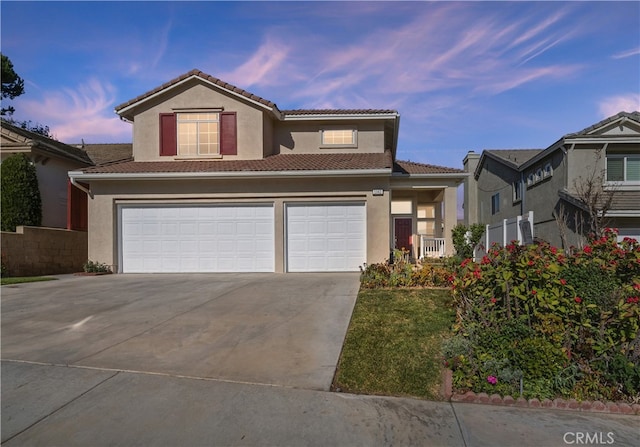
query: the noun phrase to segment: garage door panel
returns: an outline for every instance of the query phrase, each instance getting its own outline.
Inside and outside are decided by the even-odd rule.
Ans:
[[[183,206],[122,206],[120,215],[121,221],[122,272],[238,272],[242,271],[273,272],[275,268],[274,241],[274,213],[272,205],[266,206],[241,205],[233,206],[199,205]]]
[[[286,210],[287,270],[291,272],[318,271],[358,271],[360,266],[366,261],[366,215],[364,203],[342,203],[340,204],[288,204]]]

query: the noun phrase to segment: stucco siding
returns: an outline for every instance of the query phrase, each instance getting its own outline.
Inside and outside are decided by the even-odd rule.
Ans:
[[[275,215],[275,272],[285,272],[285,232],[284,209],[286,203],[347,202],[366,202],[367,228],[367,263],[381,262],[388,257],[389,249],[388,239],[389,229],[389,191],[388,178],[367,178],[263,179],[195,181],[141,181],[119,182],[97,181],[91,183],[94,197],[89,203],[89,259],[117,266],[119,262],[118,221],[118,204],[149,203],[160,203],[185,204],[189,203],[232,204],[245,203],[249,204],[264,203],[273,204]],[[372,189],[381,188],[385,190],[384,196],[372,196]]]
[[[177,110],[220,108],[227,112],[237,112],[237,155],[225,155],[224,159],[258,159],[263,158],[265,151],[264,143],[263,123],[264,125],[263,110],[258,106],[205,85],[196,81],[191,81],[183,85],[175,88],[157,98],[144,102],[136,112],[133,129],[133,152],[135,161],[148,161],[171,160],[177,157],[163,157],[159,155],[160,140],[159,113],[171,113]]]
[[[297,122],[287,121],[278,123],[276,129],[276,149],[278,153],[329,153],[362,152],[380,153],[384,152],[384,125],[382,121],[375,121],[360,120],[347,124],[336,121],[301,121]],[[354,127],[357,131],[357,147],[337,148],[321,147],[320,134],[321,129],[346,129]]]

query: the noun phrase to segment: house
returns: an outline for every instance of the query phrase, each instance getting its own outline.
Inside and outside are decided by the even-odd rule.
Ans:
[[[86,230],[87,211],[86,206],[87,197],[82,191],[71,187],[68,177],[68,171],[80,169],[94,164],[85,151],[73,146],[65,144],[42,135],[19,127],[5,120],[1,120],[0,137],[0,153],[2,160],[17,153],[25,153],[35,165],[41,198],[42,206],[42,227],[63,228],[78,230]]]
[[[480,154],[469,152],[464,160],[465,171],[471,174],[465,185],[465,223],[495,224],[533,210],[534,219],[533,226],[535,236],[556,246],[577,245],[589,231],[585,215],[586,210],[579,191],[591,181],[600,197],[599,206],[607,199],[611,198],[605,217],[610,227],[619,229],[619,237],[634,237],[640,240],[640,112],[621,112],[578,132],[567,134],[545,149],[501,150],[485,150]]]
[[[69,176],[73,184],[85,184],[89,200],[89,259],[114,266],[116,272],[293,272],[356,271],[365,263],[384,262],[394,247],[406,248],[414,258],[452,253],[451,230],[456,223],[456,190],[467,175],[462,170],[396,160],[400,116],[397,111],[384,109],[280,110],[275,103],[198,70],[193,70],[116,107],[116,114],[133,126],[133,160],[71,171]]]

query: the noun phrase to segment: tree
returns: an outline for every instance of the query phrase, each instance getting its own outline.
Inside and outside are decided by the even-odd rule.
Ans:
[[[12,99],[23,94],[24,92],[24,81],[14,70],[13,65],[9,58],[5,55],[0,53],[1,59],[1,96],[3,100],[7,98]],[[11,106],[0,108],[0,115],[11,115],[15,110],[15,108]]]
[[[41,199],[35,167],[25,154],[19,153],[9,157],[2,162],[0,175],[1,199],[1,231],[15,231],[17,225],[40,226],[42,218],[42,208]]]
[[[578,177],[573,184],[574,193],[568,199],[574,211],[569,211],[562,202],[553,213],[558,225],[564,249],[568,249],[573,245],[569,239],[571,229],[577,236],[576,244],[579,249],[584,245],[585,240],[598,239],[605,235],[605,231],[611,222],[608,213],[611,209],[618,189],[615,185],[606,185],[606,171],[600,168],[604,150],[600,149],[596,153],[594,165],[587,175]]]
[[[463,259],[473,258],[474,254],[474,250],[480,241],[485,231],[485,225],[481,224],[473,224],[468,227],[462,224],[457,224],[452,230],[452,240],[456,251],[456,255]]]

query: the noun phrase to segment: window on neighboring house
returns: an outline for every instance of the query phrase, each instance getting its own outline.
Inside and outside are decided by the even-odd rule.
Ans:
[[[513,189],[513,202],[518,202],[522,200],[522,184],[520,181],[516,181],[512,183]]]
[[[616,182],[636,182],[640,181],[640,155],[621,155],[609,156],[608,154],[606,161],[606,177],[607,181]]]
[[[169,156],[204,157],[218,155],[237,155],[236,112],[195,112],[165,113],[160,114],[160,156]]]
[[[418,234],[425,235],[429,237],[436,237],[436,204],[419,204],[417,210],[417,230]]]
[[[492,196],[491,201],[491,205],[492,215],[497,214],[500,210],[500,195],[501,194],[497,193]]]
[[[177,113],[177,137],[178,155],[211,155],[219,153],[219,113]]]
[[[321,146],[328,147],[332,146],[351,147],[357,146],[357,131],[352,128],[347,129],[324,129],[320,131],[321,135]]]
[[[544,167],[543,174],[544,179],[553,175],[553,169],[550,163],[547,163]]]

